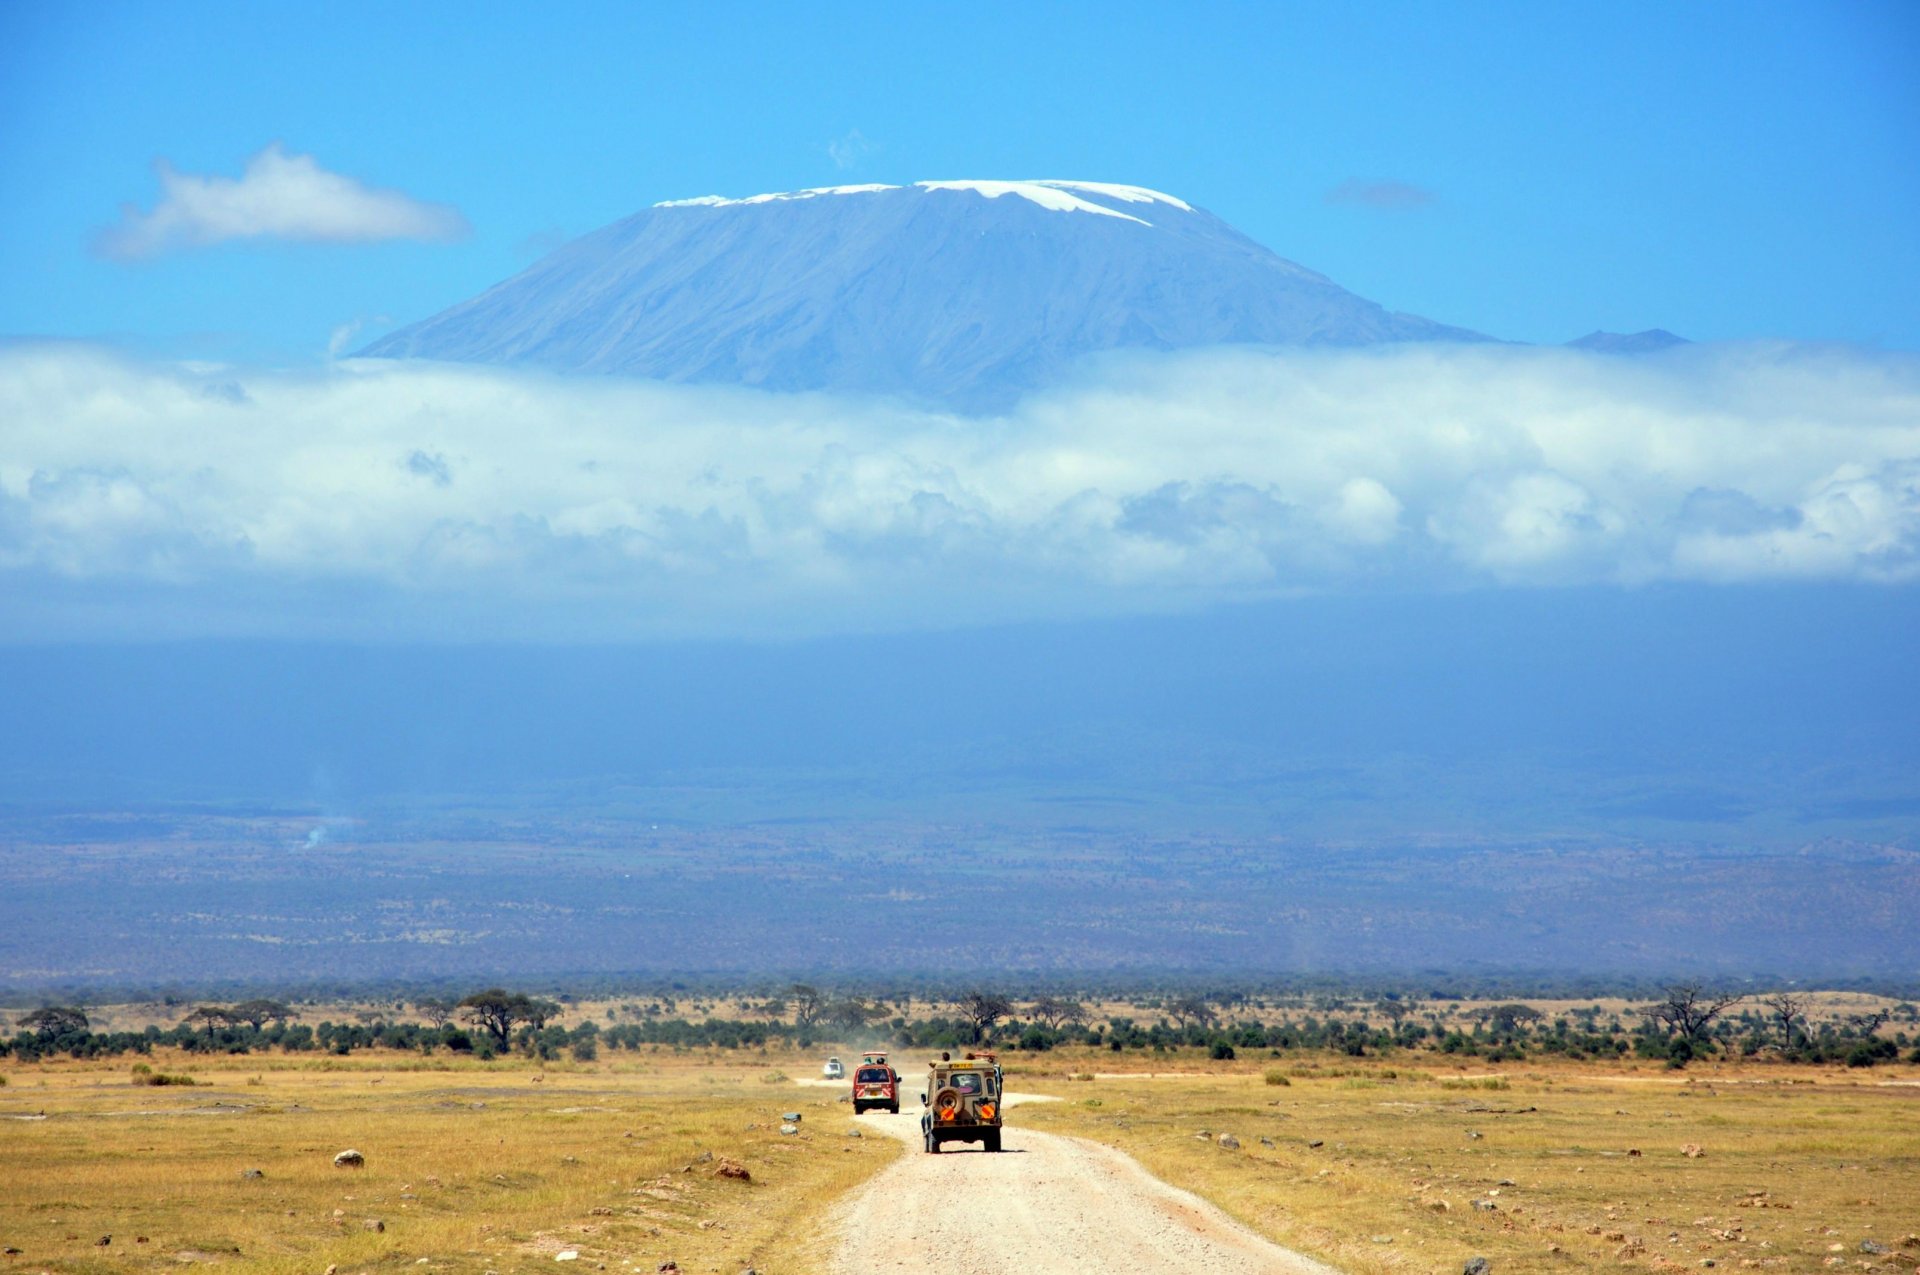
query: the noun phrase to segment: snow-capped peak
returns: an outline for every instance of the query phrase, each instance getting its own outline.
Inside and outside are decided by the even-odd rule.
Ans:
[[[1122,184],[1055,180],[1004,181],[955,180],[914,182],[915,190],[970,192],[990,199],[1012,194],[1052,211],[1092,213],[1152,225],[1144,219],[1094,201],[1099,198],[1133,204],[1162,203],[1191,213],[1191,206],[1178,198],[1142,187]],[[805,189],[800,191],[768,193],[737,199],[714,195],[656,203],[655,208],[743,206],[837,195],[856,195],[905,189],[883,183]]]

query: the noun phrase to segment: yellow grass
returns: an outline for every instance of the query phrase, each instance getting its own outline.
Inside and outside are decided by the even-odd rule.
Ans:
[[[834,1201],[901,1153],[894,1138],[845,1136],[854,1123],[835,1090],[768,1079],[816,1075],[821,1053],[773,1049],[764,1054],[663,1050],[569,1065],[453,1060],[368,1051],[345,1059],[281,1054],[211,1060],[169,1053],[145,1060],[157,1072],[192,1074],[194,1087],[133,1086],[130,1058],[89,1064],[65,1060],[0,1066],[0,1246],[18,1247],[0,1271],[115,1272],[187,1268],[345,1275],[386,1271],[649,1272],[670,1258],[686,1272],[805,1274],[823,1268],[822,1220]],[[1500,1066],[1415,1053],[1382,1060],[1293,1055],[1210,1062],[1199,1052],[1078,1051],[1004,1055],[1013,1087],[1065,1100],[1015,1108],[1012,1124],[1096,1138],[1127,1151],[1164,1179],[1205,1195],[1262,1232],[1353,1272],[1457,1272],[1468,1256],[1487,1255],[1498,1275],[1586,1270],[1731,1269],[1897,1269],[1857,1250],[1870,1237],[1910,1262],[1920,1251],[1899,1242],[1920,1227],[1920,1069],[1907,1065],[1860,1070],[1704,1063],[1677,1074],[1653,1064],[1539,1063]],[[747,1165],[749,1185],[711,1176],[721,1157]],[[334,1169],[333,1154],[350,1146],[366,1154],[364,1170]],[[776,1132],[782,1111],[804,1114],[798,1138]],[[908,1050],[897,1057],[910,1089],[922,1059]],[[1156,1077],[1090,1078],[1151,1068]]]
[[[0,1096],[0,1243],[22,1250],[5,1267],[28,1271],[122,1272],[194,1266],[307,1275],[384,1271],[647,1271],[672,1258],[686,1271],[809,1270],[818,1257],[801,1252],[819,1210],[899,1153],[893,1138],[847,1138],[852,1119],[833,1091],[764,1081],[780,1067],[795,1074],[814,1060],[776,1054],[768,1062],[663,1053],[544,1072],[528,1062],[452,1063],[433,1070],[396,1055],[343,1059],[155,1057],[154,1070],[194,1075],[194,1087],[135,1087],[127,1062],[10,1064]],[[722,1157],[747,1166],[748,1184],[712,1175]],[[334,1153],[352,1147],[366,1156],[360,1170],[334,1168]],[[780,1135],[780,1115],[802,1113],[799,1136]],[[555,1253],[577,1251],[577,1264],[555,1264]]]
[[[1920,1246],[1899,1241],[1920,1226],[1920,1077],[1912,1066],[1864,1072],[1814,1068],[1698,1066],[1682,1076],[1653,1067],[1578,1065],[1461,1069],[1421,1059],[1209,1062],[1198,1056],[1125,1055],[1126,1066],[1190,1073],[1149,1079],[1065,1079],[1116,1070],[1122,1056],[1093,1053],[1049,1059],[1047,1073],[1015,1078],[1067,1101],[1020,1109],[1022,1123],[1104,1141],[1133,1155],[1163,1179],[1196,1191],[1262,1232],[1352,1272],[1458,1272],[1467,1258],[1484,1254],[1501,1275],[1553,1271],[1724,1268],[1814,1272],[1836,1254],[1848,1270],[1911,1268]],[[1868,1237],[1893,1246],[1900,1259],[1863,1256],[1857,1245]],[[1269,1084],[1262,1073],[1277,1067],[1289,1083]],[[1219,1146],[1221,1132],[1239,1139],[1237,1151]]]

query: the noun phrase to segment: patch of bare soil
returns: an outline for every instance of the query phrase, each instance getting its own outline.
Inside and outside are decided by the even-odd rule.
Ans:
[[[900,1268],[930,1275],[992,1275],[1015,1270],[1027,1275],[1090,1271],[1179,1272],[1183,1275],[1338,1275],[1336,1269],[1271,1243],[1206,1202],[1156,1179],[1129,1157],[1098,1144],[1007,1125],[1002,1153],[989,1153],[968,1145],[950,1145],[934,1155],[921,1151],[917,1111],[896,1115],[877,1113],[859,1118],[868,1133],[884,1132],[908,1142],[913,1151],[840,1204],[831,1221],[839,1239],[831,1270],[837,1275],[866,1275]]]

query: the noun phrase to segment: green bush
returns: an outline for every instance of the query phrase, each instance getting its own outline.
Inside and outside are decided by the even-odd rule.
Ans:
[[[1263,1078],[1266,1085],[1285,1087],[1290,1086],[1290,1080],[1283,1070],[1276,1068],[1269,1068],[1263,1074]]]

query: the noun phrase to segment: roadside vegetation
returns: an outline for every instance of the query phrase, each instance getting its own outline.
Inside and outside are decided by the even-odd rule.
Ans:
[[[934,998],[825,991],[801,983],[751,995],[706,993],[592,1000],[504,989],[358,1002],[268,998],[16,1009],[0,1057],[0,1121],[9,1154],[0,1239],[32,1271],[99,1272],[209,1265],[301,1275],[414,1267],[505,1274],[545,1269],[566,1252],[611,1271],[820,1271],[832,1239],[820,1227],[835,1201],[901,1153],[896,1138],[861,1137],[840,1092],[814,1083],[825,1055],[889,1045],[912,1094],[924,1049],[997,1048],[1014,1090],[1061,1100],[1018,1106],[1008,1125],[1089,1137],[1120,1148],[1165,1180],[1208,1197],[1257,1230],[1354,1273],[1454,1270],[1480,1255],[1498,1272],[1699,1268],[1913,1270],[1920,1258],[1910,1201],[1920,1198],[1920,1027],[1912,1002],[1864,994],[1772,993],[1733,1000],[1685,983],[1645,998],[1463,1000],[1308,993],[1246,997],[1167,993],[1119,997],[955,991]],[[365,1163],[337,1168],[333,1157],[351,1148]]]

